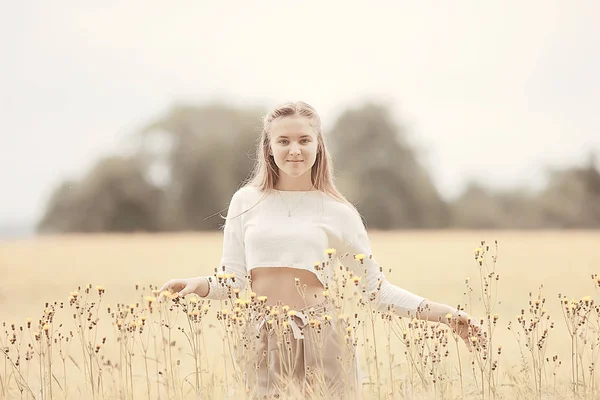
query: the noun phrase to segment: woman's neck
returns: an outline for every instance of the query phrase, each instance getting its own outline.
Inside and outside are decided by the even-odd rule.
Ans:
[[[276,190],[285,191],[309,191],[314,190],[314,184],[312,183],[310,173],[296,178],[292,178],[287,176],[281,176],[275,184],[274,187]]]

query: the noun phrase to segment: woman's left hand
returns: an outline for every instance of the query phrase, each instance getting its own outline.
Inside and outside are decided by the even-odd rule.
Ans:
[[[445,322],[458,336],[462,338],[471,353],[473,350],[473,344],[481,340],[482,328],[479,322],[472,317],[466,312],[458,310],[451,314],[451,318],[445,318]],[[475,341],[471,340],[475,337]]]

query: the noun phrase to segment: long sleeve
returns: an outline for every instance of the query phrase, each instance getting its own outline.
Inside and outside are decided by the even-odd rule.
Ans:
[[[204,298],[221,300],[228,298],[232,290],[237,289],[241,291],[247,286],[247,274],[245,250],[242,219],[241,213],[245,211],[243,197],[244,189],[240,189],[233,195],[229,206],[224,228],[222,257],[216,274],[212,276],[207,277],[209,284],[209,294]]]
[[[421,305],[425,298],[390,283],[386,278],[381,267],[373,256],[370,243],[367,232],[359,215],[351,209],[352,216],[349,216],[345,224],[346,228],[343,234],[343,245],[342,254],[348,253],[350,258],[343,263],[351,269],[353,273],[366,279],[366,288],[369,295],[375,292],[375,296],[374,303],[378,311],[385,312],[392,309],[396,315],[404,317],[415,315],[418,307]],[[362,261],[353,258],[358,255],[365,255]]]

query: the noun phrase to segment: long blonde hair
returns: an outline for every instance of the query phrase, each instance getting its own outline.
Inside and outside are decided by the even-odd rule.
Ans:
[[[311,171],[311,182],[314,188],[323,192],[355,209],[355,208],[336,187],[333,174],[332,159],[326,145],[322,131],[321,119],[315,109],[305,102],[299,101],[281,104],[268,113],[264,118],[259,144],[256,153],[256,162],[251,176],[245,185],[260,188],[263,193],[273,190],[278,179],[278,168],[273,157],[269,157],[270,141],[270,132],[271,124],[275,119],[292,116],[300,116],[308,118],[317,135],[317,156]]]

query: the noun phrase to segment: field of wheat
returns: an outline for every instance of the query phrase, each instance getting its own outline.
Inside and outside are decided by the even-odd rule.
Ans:
[[[243,324],[242,313],[250,292],[241,295],[241,302],[208,302],[201,299],[174,300],[152,291],[171,278],[212,274],[220,261],[221,236],[217,234],[177,234],[169,235],[110,235],[50,237],[0,242],[0,398],[78,399],[189,398],[246,398],[243,371],[235,365],[239,355],[237,326]],[[430,299],[455,306],[460,305],[473,316],[483,320],[486,336],[478,340],[472,353],[442,324],[417,322],[398,317],[387,320],[371,315],[368,306],[357,306],[353,337],[362,372],[362,398],[528,399],[533,398],[599,398],[600,390],[594,368],[600,348],[600,318],[596,303],[600,269],[600,232],[452,232],[370,232],[373,252],[391,282]]]

